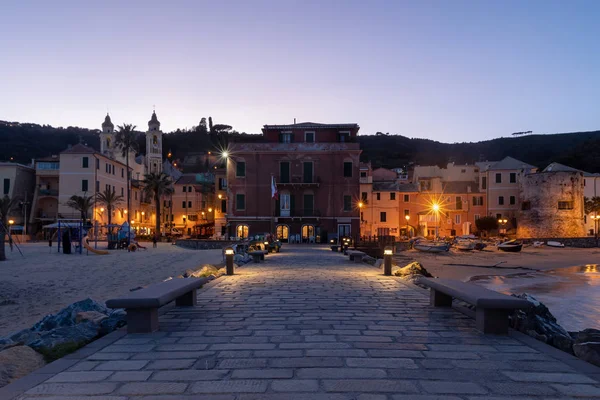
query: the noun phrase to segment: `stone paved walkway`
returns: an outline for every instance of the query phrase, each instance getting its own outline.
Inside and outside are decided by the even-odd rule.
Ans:
[[[197,308],[173,309],[161,317],[161,331],[153,334],[127,335],[77,362],[65,371],[28,390],[20,399],[115,399],[290,400],[368,400],[527,399],[600,398],[600,384],[561,361],[512,337],[483,336],[474,330],[474,321],[453,310],[429,308],[426,294],[404,284],[396,278],[382,276],[374,267],[348,262],[346,257],[323,248],[287,245],[282,253],[269,255],[264,264],[250,264],[238,271],[238,275],[222,279],[199,292]]]

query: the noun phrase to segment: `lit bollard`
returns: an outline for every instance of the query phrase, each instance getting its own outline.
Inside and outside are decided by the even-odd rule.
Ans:
[[[226,263],[226,271],[227,275],[234,275],[234,252],[233,248],[229,247],[225,249]]]
[[[393,252],[392,248],[388,246],[384,250],[384,275],[389,276],[393,275],[392,274],[392,258]]]
[[[267,252],[264,254],[270,253],[269,243],[268,241],[264,241],[265,251]]]

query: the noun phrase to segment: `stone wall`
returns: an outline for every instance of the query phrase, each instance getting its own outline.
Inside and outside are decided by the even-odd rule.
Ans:
[[[535,238],[525,239],[522,241],[526,244],[530,244],[536,241],[548,242],[548,240],[552,241],[556,241],[562,243],[567,247],[582,248],[593,248],[599,246],[599,241],[593,237],[564,238],[554,238],[547,237],[543,238]]]
[[[178,239],[175,243],[177,246],[185,248],[197,250],[220,249],[239,242],[233,241],[205,240],[195,239]]]
[[[522,238],[577,238],[586,236],[583,221],[584,210],[583,205],[583,174],[579,172],[564,172],[548,172],[529,174],[522,176],[519,182],[519,196],[521,203],[521,208],[518,212],[518,218],[517,237]],[[559,209],[559,202],[568,202],[573,206],[568,209]]]

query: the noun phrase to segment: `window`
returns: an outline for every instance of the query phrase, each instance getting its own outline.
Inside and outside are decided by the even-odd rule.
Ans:
[[[339,141],[340,142],[347,142],[349,141],[350,133],[349,131],[342,131],[338,133]]]
[[[182,201],[182,208],[184,208],[185,210],[186,206],[186,201]]]
[[[286,162],[280,162],[280,174],[279,179],[280,183],[290,183],[290,162],[284,161]]]
[[[410,211],[408,209],[404,209],[404,214],[405,216],[410,215]]]
[[[279,141],[282,143],[292,143],[293,139],[292,138],[292,133],[290,132],[281,132],[279,136]]]
[[[380,200],[380,193],[376,193],[376,199],[379,200]]]
[[[380,222],[386,222],[386,212],[380,212]]]
[[[226,188],[227,187],[227,183],[225,178],[219,178],[218,182],[219,188],[219,190],[222,190]]]
[[[396,198],[396,193],[391,192],[390,195],[390,200],[395,200]]]
[[[367,172],[361,171],[360,173],[360,177],[362,178],[366,178],[367,176]]]
[[[487,189],[487,177],[482,177],[482,189]]]
[[[96,169],[99,170],[100,168],[100,160],[98,159],[96,159]]]
[[[315,133],[313,132],[305,132],[305,142],[310,143],[314,143],[315,139],[314,141],[315,137],[314,138]]]
[[[461,222],[461,215],[455,215],[455,224],[460,224]]]
[[[559,201],[558,204],[558,209],[561,210],[571,210],[574,208],[574,204],[573,201]]]
[[[84,192],[87,192],[88,190],[88,180],[82,180],[81,190]]]
[[[496,219],[501,219],[502,218],[502,214],[498,214],[500,213],[496,214]]]
[[[227,211],[227,203],[225,199],[222,199],[221,202],[221,213],[226,213]]]
[[[138,192],[136,192],[138,191],[134,192],[135,200],[138,200]]]
[[[348,212],[352,210],[352,197],[348,195],[344,195],[343,200],[343,210],[346,212]]]
[[[183,186],[183,192],[185,193],[187,189],[187,186]]]
[[[192,208],[192,202],[190,201],[188,201],[188,208]]]
[[[89,168],[89,157],[83,157],[82,160],[82,168]]]
[[[303,198],[304,204],[304,215],[307,216],[313,216],[314,210],[314,195],[312,194],[304,194]]]
[[[461,173],[466,173],[466,169],[461,169]]]
[[[56,162],[38,162],[36,165],[37,169],[44,170],[57,170],[60,168],[60,164]]]
[[[124,189],[125,188],[121,187],[121,196],[124,196]]]
[[[352,166],[353,168],[352,162],[344,162],[344,167],[343,165],[344,171],[343,169],[344,177],[352,177]]]
[[[476,222],[479,218],[480,220],[480,214],[476,214],[474,215],[474,219]]]
[[[188,192],[191,193],[193,192],[193,187],[192,186],[188,186]]]
[[[311,162],[303,162],[303,182],[306,183],[312,183],[313,181],[313,163]]]
[[[244,239],[248,237],[249,235],[249,226],[247,225],[238,225],[236,229],[236,234],[238,238]]]
[[[483,206],[483,196],[474,196],[472,200],[473,206]]]
[[[496,173],[495,178],[495,182],[498,183],[502,183],[502,174],[500,173]]]
[[[509,199],[509,204],[511,205],[515,205],[516,203],[516,197],[514,196],[510,196]]]
[[[455,201],[455,209],[458,210],[462,210],[462,197],[458,196],[456,196]]]
[[[410,200],[410,195],[406,194],[404,194],[404,202],[409,202]]]
[[[367,202],[368,197],[366,196],[368,196],[367,192],[362,192],[361,195],[361,201],[363,202]]]
[[[498,205],[504,205],[504,196],[499,196],[498,199]]]
[[[532,209],[531,208],[531,202],[529,201],[523,201],[521,205],[521,209],[524,211]]]
[[[290,216],[290,204],[291,206],[290,199],[290,194],[288,193],[282,193],[279,198],[280,210],[280,216]]]
[[[510,183],[516,183],[516,173],[510,173],[510,177],[509,179]]]
[[[238,161],[236,165],[236,177],[245,177],[246,175],[246,163],[242,161]]]
[[[10,180],[9,178],[5,178],[3,182],[3,193],[4,195],[8,195],[10,191]]]
[[[96,181],[95,190],[97,192],[101,191],[100,190],[100,182],[98,181]]]
[[[236,194],[236,210],[245,210],[245,195],[243,194]]]
[[[121,168],[121,176],[123,179],[124,175],[124,168]]]

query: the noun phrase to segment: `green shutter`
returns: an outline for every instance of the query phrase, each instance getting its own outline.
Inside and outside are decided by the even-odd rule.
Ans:
[[[280,165],[280,178],[279,176],[280,183],[289,183],[290,181],[290,163],[288,162],[281,162]]]

